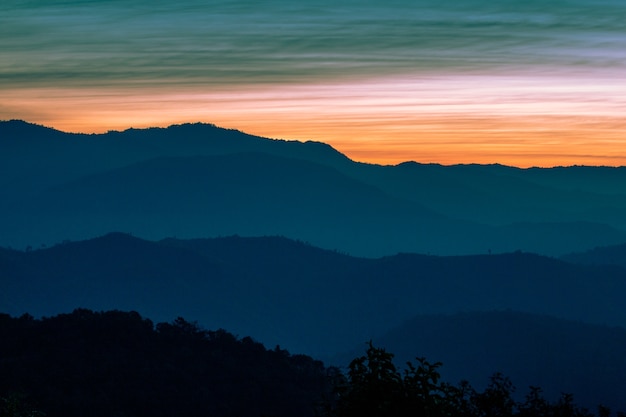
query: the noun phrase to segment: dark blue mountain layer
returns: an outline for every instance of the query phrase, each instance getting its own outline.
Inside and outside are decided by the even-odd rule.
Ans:
[[[344,175],[328,166],[306,161],[284,158],[262,153],[241,153],[209,156],[152,159],[108,172],[90,175],[60,186],[54,187],[22,201],[7,203],[8,211],[5,217],[9,237],[35,239],[39,234],[84,238],[117,229],[153,239],[169,236],[196,237],[236,234],[255,236],[277,234],[302,239],[327,248],[335,248],[369,256],[408,249],[420,252],[465,252],[469,246],[477,245],[474,251],[484,252],[485,244],[479,245],[482,227],[446,218],[415,203],[394,198],[376,188]]]
[[[189,240],[169,239],[158,242],[145,241],[125,234],[112,234],[95,239],[26,252],[0,250],[0,311],[16,315],[28,312],[36,316],[47,316],[77,308],[134,310],[158,320],[180,315],[211,328],[224,328],[241,335],[250,335],[268,345],[278,344],[293,351],[319,355],[328,355],[349,349],[418,314],[447,313],[478,310],[507,309],[545,314],[593,323],[626,326],[626,310],[622,299],[626,289],[626,270],[615,267],[585,267],[527,253],[452,257],[444,257],[406,254],[376,259],[356,258],[282,238],[229,238]]]
[[[0,200],[0,246],[20,247],[48,245],[68,239],[82,239],[120,229],[153,240],[175,235],[187,238],[234,234],[251,235],[283,235],[362,256],[379,256],[402,252],[445,254],[465,254],[525,250],[552,256],[626,242],[626,168],[580,167],[545,169],[520,169],[496,165],[469,165],[447,166],[407,163],[393,167],[356,163],[323,143],[265,139],[204,124],[193,124],[93,135],[69,134],[19,121],[0,122],[0,184],[6,197]]]
[[[626,269],[626,244],[619,245],[597,247],[584,252],[573,253],[562,256],[561,259],[573,263],[587,265],[616,265]]]

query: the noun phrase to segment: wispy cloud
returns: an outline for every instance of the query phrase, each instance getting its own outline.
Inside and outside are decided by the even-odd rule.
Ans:
[[[115,83],[141,82],[150,84],[171,83],[237,83],[297,82],[422,71],[458,71],[521,68],[542,68],[565,65],[598,67],[615,66],[625,67],[623,19],[626,5],[611,3],[563,1],[527,2],[499,1],[400,1],[382,2],[330,1],[294,2],[280,0],[257,2],[231,0],[211,2],[188,0],[161,5],[146,1],[27,1],[5,0],[0,11],[0,83],[29,85]]]
[[[611,158],[611,163],[625,163],[626,147],[626,33],[623,29],[626,4],[623,0],[388,0],[382,3],[351,0],[314,0],[303,2],[288,0],[182,0],[174,2],[139,0],[66,1],[58,0],[3,0],[0,5],[0,119],[22,118],[70,130],[97,131],[187,121],[205,121],[275,137],[324,140],[357,158],[397,163],[401,160],[511,162],[521,165],[590,162]]]

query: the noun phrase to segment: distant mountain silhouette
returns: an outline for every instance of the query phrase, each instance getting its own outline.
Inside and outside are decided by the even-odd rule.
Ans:
[[[273,140],[250,135],[234,130],[224,129],[208,124],[194,124],[174,125],[167,128],[129,129],[122,132],[114,131],[104,134],[70,134],[17,120],[0,122],[0,146],[3,151],[0,157],[0,185],[19,191],[17,187],[26,186],[37,189],[52,185],[57,185],[88,175],[111,170],[155,158],[215,155],[244,152],[263,152],[287,158],[303,159],[323,163],[348,161],[346,157],[324,143]]]
[[[22,248],[85,238],[121,229],[152,240],[174,235],[187,238],[236,234],[247,235],[282,235],[361,256],[381,256],[403,251],[450,255],[524,250],[553,256],[626,242],[626,190],[626,168],[582,167],[525,170],[497,165],[466,165],[448,166],[407,163],[396,166],[382,166],[354,162],[324,143],[266,139],[206,124],[175,125],[168,128],[135,129],[98,135],[70,134],[20,121],[0,122],[0,183],[6,198],[0,201],[0,246]]]
[[[623,186],[626,182],[626,168],[588,167],[544,168],[521,169],[499,165],[462,165],[444,166],[436,164],[420,164],[412,162],[392,167],[357,164],[350,165],[351,171],[355,177],[385,190],[396,197],[412,200],[450,217],[499,226],[521,222],[529,223],[576,222],[581,221],[606,224],[616,228],[626,229],[626,222],[622,214],[626,206],[626,193]],[[572,173],[568,181],[567,173]]]
[[[168,236],[194,237],[236,234],[252,236],[278,234],[303,239],[328,248],[336,248],[364,255],[374,256],[381,253],[394,253],[406,248],[422,252],[460,251],[477,243],[480,229],[470,224],[445,218],[417,204],[396,199],[371,186],[348,177],[327,166],[301,160],[289,159],[261,153],[241,153],[209,156],[153,159],[116,170],[92,175],[38,194],[32,198],[7,205],[9,212],[6,216],[16,238],[44,234],[60,236],[66,234],[83,238],[117,229],[130,231],[140,236],[156,239]]]
[[[597,247],[584,252],[573,253],[562,256],[561,259],[573,263],[587,265],[613,265],[626,268],[626,244],[622,244],[620,245]]]
[[[241,335],[249,335],[269,345],[280,344],[291,351],[317,355],[329,355],[346,350],[418,314],[447,313],[476,310],[512,309],[595,323],[626,326],[626,309],[622,300],[626,290],[626,271],[618,268],[581,266],[527,253],[449,257],[404,254],[376,259],[356,258],[278,237],[256,238],[227,237],[216,239],[146,241],[124,234],[110,234],[99,238],[31,251],[0,251],[0,311],[15,315],[28,312],[36,316],[46,316],[77,308],[134,310],[158,320],[181,315],[211,328],[224,328]]]
[[[444,363],[440,370],[444,380],[455,383],[463,379],[468,380],[476,388],[483,389],[493,372],[500,372],[509,378],[517,388],[516,392],[522,399],[531,385],[541,387],[548,399],[555,401],[563,392],[573,394],[575,402],[593,410],[600,404],[619,410],[626,409],[626,399],[623,394],[623,388],[626,384],[626,328],[593,325],[545,316],[509,311],[492,311],[488,312],[469,312],[450,315],[419,315],[373,341],[375,345],[386,349],[396,355],[396,362],[401,365],[419,356]],[[355,346],[354,351],[336,358],[335,363],[344,365],[364,348]]]

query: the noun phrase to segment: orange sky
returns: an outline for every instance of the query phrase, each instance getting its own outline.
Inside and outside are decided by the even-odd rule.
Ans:
[[[626,42],[624,1],[571,0],[555,2],[493,1],[480,0],[430,1],[395,0],[375,2],[325,0],[248,2],[240,0],[156,2],[145,0],[128,2],[34,1],[4,0],[0,5],[0,120],[19,119],[73,132],[99,132],[200,121],[273,138],[325,141],[355,160],[378,163],[397,163],[409,160],[443,163],[497,163],[520,166],[591,165],[626,165]]]
[[[99,132],[200,121],[272,138],[323,141],[358,161],[386,164],[394,164],[409,160],[447,164],[464,163],[499,163],[521,167],[569,165],[626,165],[626,85],[613,74],[607,72],[562,79],[554,75],[526,74],[499,76],[470,75],[375,78],[334,84],[245,86],[197,90],[192,88],[140,87],[120,89],[104,88],[23,88],[5,91],[2,106],[21,112],[26,120],[72,132]]]

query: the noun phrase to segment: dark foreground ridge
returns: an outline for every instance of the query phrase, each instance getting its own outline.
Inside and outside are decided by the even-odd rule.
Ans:
[[[0,417],[45,415],[49,417],[118,416],[242,416],[304,417],[316,415],[328,417],[402,417],[406,416],[527,417],[586,417],[594,414],[576,405],[572,396],[564,393],[557,402],[544,399],[540,388],[531,388],[524,399],[516,400],[512,383],[502,374],[494,374],[484,391],[476,390],[468,383],[453,385],[440,381],[439,365],[418,357],[403,373],[395,367],[392,355],[370,344],[365,356],[354,359],[345,374],[335,368],[324,368],[322,363],[304,355],[293,355],[277,347],[271,351],[248,337],[240,339],[224,330],[208,331],[181,318],[169,323],[154,324],[137,313],[116,311],[98,312],[78,308],[73,313],[37,320],[27,314],[17,318],[0,313]],[[597,415],[603,417],[611,415],[607,407],[599,407]]]
[[[18,401],[20,395],[42,410],[49,417],[120,416],[312,416],[315,404],[327,390],[328,385],[323,364],[305,355],[292,355],[278,347],[270,351],[247,336],[241,339],[223,330],[207,331],[181,318],[169,323],[154,323],[133,312],[108,311],[99,313],[80,308],[72,313],[36,320],[27,315],[17,318],[0,315],[0,394]]]

